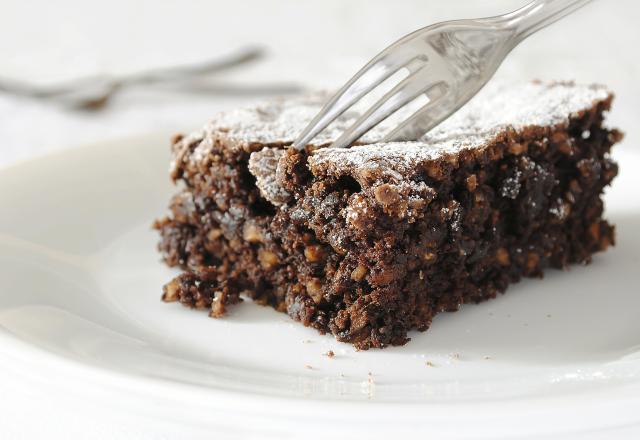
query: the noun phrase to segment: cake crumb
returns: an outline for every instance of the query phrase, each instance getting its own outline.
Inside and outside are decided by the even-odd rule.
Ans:
[[[435,364],[434,363],[430,361],[426,361],[425,364],[426,366],[431,367],[435,367]]]
[[[306,369],[313,370],[313,367],[311,365],[305,364],[307,365],[304,365],[305,370]]]
[[[364,265],[360,264],[352,271],[350,276],[352,280],[358,282],[363,280],[367,274],[367,269]]]
[[[542,275],[547,245],[510,237],[510,220],[502,208],[512,201],[499,199],[500,194],[528,202],[533,212],[522,209],[522,217],[513,221],[529,231],[529,223],[538,224],[537,208],[576,206],[599,199],[590,182],[609,183],[618,169],[607,157],[609,147],[623,135],[600,124],[612,98],[604,87],[553,83],[525,86],[508,93],[497,89],[473,109],[474,104],[419,141],[395,143],[379,142],[387,128],[362,139],[362,145],[347,149],[329,148],[333,134],[300,151],[286,147],[317,112],[325,97],[309,102],[282,102],[228,112],[187,138],[174,140],[171,177],[181,191],[171,202],[169,215],[155,223],[161,234],[160,252],[169,266],[184,266],[192,280],[177,291],[170,285],[164,300],[177,301],[191,308],[213,307],[213,316],[224,314],[221,289],[228,288],[233,296],[246,285],[284,286],[289,295],[275,295],[261,288],[247,297],[291,315],[290,326],[299,321],[352,343],[356,351],[407,343],[407,331],[428,326],[435,314],[457,303],[493,298],[517,275]],[[601,209],[592,209],[575,224],[580,228],[569,239],[591,233],[585,246],[563,248],[559,261],[586,261],[593,250],[613,240],[613,229],[601,216]],[[562,158],[562,165],[577,170],[569,188],[558,188],[554,172],[557,151],[571,155],[573,151],[563,143],[578,138],[582,129],[592,129],[578,158]],[[401,288],[412,290],[416,275],[438,304],[423,296],[404,296],[397,288],[380,298],[361,300],[375,288],[396,285],[406,275],[411,278]],[[554,215],[539,237],[548,244],[569,231],[562,216]],[[446,351],[435,359],[439,368],[483,357],[469,352],[463,356]],[[333,357],[323,343],[312,350],[319,367],[304,366],[309,370],[324,371],[317,354]],[[501,282],[476,275],[486,270],[509,275]],[[329,130],[338,135],[354,121],[348,120]],[[353,351],[339,350],[337,365],[350,358]],[[256,186],[275,210],[254,198]],[[476,223],[483,229],[499,232],[476,237]],[[513,325],[536,326],[521,321],[507,314]],[[417,316],[411,320],[396,311],[406,309]],[[455,193],[466,185],[464,204]],[[332,318],[324,312],[338,309],[341,313]],[[450,274],[441,267],[461,267]],[[571,129],[576,121],[581,127],[577,133]],[[289,220],[302,227],[291,230]],[[505,313],[497,309],[494,314],[503,318]],[[208,265],[213,252],[216,264]],[[375,243],[368,239],[375,229]]]
[[[369,400],[373,398],[375,393],[375,384],[372,373],[368,371],[368,377],[367,381],[362,384],[367,386],[367,397]]]
[[[335,353],[331,350],[328,351],[324,354],[329,358],[333,358],[335,355]]]

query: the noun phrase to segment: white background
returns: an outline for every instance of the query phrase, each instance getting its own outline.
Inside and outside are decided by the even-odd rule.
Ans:
[[[336,87],[379,50],[406,33],[436,21],[496,14],[512,9],[525,2],[514,0],[472,1],[397,0],[321,1],[249,0],[227,1],[143,0],[80,1],[75,0],[0,0],[0,76],[45,83],[99,73],[125,73],[149,68],[204,60],[240,47],[258,44],[267,48],[269,57],[253,65],[220,76],[220,83],[245,86],[277,81],[309,87]],[[162,94],[135,90],[118,96],[111,106],[99,113],[79,113],[32,101],[0,95],[0,166],[51,149],[108,138],[159,131],[189,130],[200,125],[220,108],[232,106],[251,97],[194,96],[190,94]],[[616,107],[634,108],[640,97],[638,46],[640,39],[640,10],[635,0],[596,0],[591,5],[527,40],[505,62],[498,74],[520,78],[571,79],[606,83],[619,93]],[[637,120],[632,112],[615,111],[613,117],[623,127],[632,126]]]
[[[379,50],[406,33],[436,21],[496,14],[508,11],[525,2],[510,0],[482,1],[376,0],[257,1],[114,0],[101,2],[69,0],[0,0],[0,76],[46,84],[83,75],[132,72],[153,67],[200,61],[248,45],[260,44],[268,49],[268,57],[250,66],[219,76],[220,83],[242,87],[274,82],[299,85],[305,88],[336,87]],[[628,133],[621,148],[637,148],[640,94],[640,49],[640,8],[635,0],[598,0],[564,21],[531,37],[512,53],[497,74],[513,78],[567,79],[608,84],[618,95],[609,121]],[[187,131],[197,127],[221,108],[227,108],[256,97],[181,94],[135,90],[119,95],[106,110],[94,113],[83,113],[40,102],[0,94],[0,167],[60,148],[108,138],[155,132]],[[11,366],[0,364],[0,439],[62,438],[164,438],[150,427],[122,424],[107,416],[98,408],[83,409],[62,403],[61,396],[40,392],[36,384],[21,382],[11,372]]]

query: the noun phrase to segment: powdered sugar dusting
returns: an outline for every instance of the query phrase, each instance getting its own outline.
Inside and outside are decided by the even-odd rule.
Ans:
[[[432,160],[467,149],[482,148],[507,129],[519,130],[525,127],[549,127],[567,123],[570,117],[591,108],[595,102],[603,101],[611,95],[604,86],[533,82],[514,84],[492,82],[458,112],[419,140],[399,143],[378,143],[386,133],[409,115],[401,110],[366,134],[359,142],[366,144],[345,149],[319,148],[308,159],[314,173],[348,171],[355,168],[361,170],[383,168],[386,173],[405,173],[418,162]],[[219,114],[200,131],[190,136],[174,147],[174,162],[189,161],[196,164],[203,160],[218,139],[228,149],[244,148],[250,151],[260,147],[250,147],[258,144],[289,145],[317,113],[329,96],[323,92],[305,96],[275,100]],[[284,196],[274,177],[269,177],[269,173],[275,174],[274,157],[264,160],[254,151],[250,171],[259,176],[260,191],[272,200]],[[360,116],[352,111],[344,114],[313,140],[314,145],[328,145]]]
[[[438,159],[444,155],[455,154],[464,149],[479,148],[488,144],[499,134],[508,129],[518,130],[528,127],[550,127],[568,123],[569,118],[592,107],[594,103],[608,98],[611,94],[605,87],[592,85],[576,85],[568,83],[528,83],[516,85],[496,84],[486,88],[459,111],[418,141],[395,143],[377,143],[344,149],[325,148],[317,150],[309,160],[312,168],[326,168],[338,173],[341,169],[389,167],[400,173],[406,172],[418,162]]]
[[[329,99],[330,95],[324,92],[318,92],[291,98],[281,98],[222,113],[215,117],[204,129],[208,133],[223,132],[225,138],[232,141],[236,145],[255,143],[271,144],[276,143],[292,143],[299,133],[312,119],[319,111],[324,103]],[[313,140],[313,145],[324,145],[333,141],[358,118],[359,113],[348,111],[339,117]],[[394,119],[386,121],[363,137],[362,141],[370,143],[380,139],[385,132],[397,123],[397,118],[403,116],[400,114]]]
[[[284,155],[284,150],[275,148],[265,148],[260,151],[251,154],[248,165],[250,171],[256,179],[256,184],[263,196],[275,205],[279,206],[284,203],[289,199],[290,195],[286,190],[277,183],[276,177],[276,172],[279,159]]]

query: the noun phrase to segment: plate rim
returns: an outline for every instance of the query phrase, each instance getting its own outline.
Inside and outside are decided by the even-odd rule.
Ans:
[[[213,396],[225,401],[217,407],[224,412],[251,410],[255,414],[268,414],[272,417],[283,416],[272,408],[286,406],[301,416],[310,411],[320,412],[327,417],[331,416],[338,407],[365,420],[374,420],[382,414],[391,412],[405,421],[420,418],[422,427],[432,426],[435,421],[451,423],[459,419],[458,411],[477,416],[473,419],[479,423],[483,420],[496,420],[505,416],[494,417],[504,409],[513,406],[512,398],[489,402],[483,401],[480,409],[479,402],[456,403],[456,411],[452,411],[440,402],[414,401],[401,403],[395,402],[330,401],[306,399],[302,397],[266,396],[262,394],[250,394],[239,391],[221,390],[154,377],[135,375],[71,359],[32,344],[0,326],[0,342],[3,348],[10,347],[0,357],[11,359],[36,372],[38,365],[55,365],[58,373],[71,375],[75,372],[80,377],[94,386],[112,387],[122,392],[143,392],[171,391],[172,399],[180,398],[181,403],[193,405],[196,400]],[[159,132],[104,140],[69,147],[16,161],[0,167],[0,177],[7,172],[11,173],[25,166],[33,166],[52,157],[61,157],[68,154],[90,154],[92,148],[124,143],[147,142],[164,138],[168,141],[168,137]],[[520,414],[533,414],[542,407],[556,407],[541,412],[550,414],[558,410],[557,405],[546,405],[542,403],[561,402],[566,396],[553,396],[542,400],[538,399],[521,402]],[[640,408],[640,393],[616,393],[608,398],[616,401],[599,402],[605,406],[615,402],[617,408]],[[637,415],[615,424],[605,423],[607,429],[630,425],[640,430],[640,411]],[[574,399],[570,412],[577,413],[595,405],[590,399]],[[398,414],[398,407],[402,408],[403,414]],[[555,430],[540,435],[554,434]],[[629,391],[630,385],[626,385],[624,391]],[[623,410],[617,415],[627,415]]]

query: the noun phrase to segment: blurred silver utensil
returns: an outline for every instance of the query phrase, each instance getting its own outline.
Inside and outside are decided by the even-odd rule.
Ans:
[[[516,11],[500,16],[479,19],[450,21],[432,25],[405,36],[381,52],[366,65],[334,95],[294,142],[294,147],[301,149],[338,117],[371,91],[400,70],[407,69],[409,74],[357,119],[331,146],[339,148],[347,147],[383,120],[421,95],[425,95],[430,101],[384,137],[383,141],[396,141],[415,140],[433,128],[457,110],[479,91],[495,72],[508,53],[528,36],[583,6],[591,0],[534,0]]]
[[[44,99],[77,109],[94,110],[103,108],[116,93],[124,88],[136,85],[156,85],[183,91],[231,93],[242,90],[233,85],[229,91],[222,86],[209,85],[203,81],[207,76],[258,60],[264,56],[264,49],[251,47],[242,49],[227,56],[197,63],[153,69],[146,71],[119,76],[101,75],[81,78],[50,86],[38,86],[10,79],[0,79],[0,91],[13,94],[35,98]],[[291,91],[292,86],[272,85],[259,88],[262,92],[273,89],[275,93]]]

